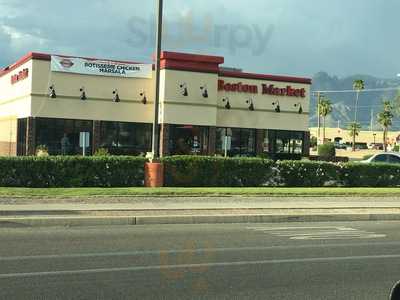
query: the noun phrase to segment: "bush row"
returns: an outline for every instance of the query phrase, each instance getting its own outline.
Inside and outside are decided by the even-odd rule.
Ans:
[[[306,187],[338,186],[357,187],[387,187],[400,186],[400,165],[378,164],[343,163],[336,164],[325,162],[303,161],[274,161],[261,158],[228,158],[193,156],[174,156],[162,158],[165,168],[165,186],[174,187],[248,187],[271,186]],[[125,187],[144,186],[144,170],[145,158],[137,157],[111,156],[99,157],[30,157],[0,158],[0,186],[15,187]]]
[[[258,158],[230,158],[176,156],[164,158],[166,186],[177,187],[201,187],[206,186],[235,187],[281,186],[292,187],[321,187],[325,186],[368,187],[389,187],[400,186],[400,165],[348,163],[336,163],[308,161],[275,161]]]
[[[103,157],[83,157],[53,156],[51,157],[0,157],[0,186],[15,187],[117,187],[143,186],[144,178],[144,169],[145,159],[136,157],[111,156]]]
[[[261,186],[270,181],[273,177],[273,161],[260,158],[229,158],[193,156],[175,156],[163,158],[165,170],[165,186],[178,187],[245,187],[254,187]]]

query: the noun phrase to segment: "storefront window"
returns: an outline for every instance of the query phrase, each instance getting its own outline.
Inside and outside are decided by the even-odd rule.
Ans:
[[[101,122],[101,130],[100,147],[108,149],[111,154],[118,155],[145,155],[146,153],[151,151],[152,125],[150,124],[120,122]]]
[[[304,136],[303,132],[291,132],[290,143],[291,153],[296,154],[302,154],[303,150],[303,144]]]
[[[89,148],[87,149],[87,153],[91,153],[91,146],[93,121],[81,120],[58,119],[44,118],[36,118],[36,146],[46,146],[50,155],[77,155],[82,153],[82,149],[79,144],[80,132],[89,132],[90,134]]]
[[[276,136],[275,153],[298,154],[302,154],[303,150],[303,140],[304,142],[303,132],[285,131],[276,131]]]
[[[17,130],[17,155],[19,156],[26,155],[26,143],[27,119],[25,118],[23,119],[18,119]]]
[[[289,140],[287,139],[281,138],[277,138],[276,143],[276,153],[289,153]]]
[[[184,125],[171,125],[170,129],[169,150],[172,155],[208,155],[209,128],[200,126]]]
[[[264,130],[263,138],[262,143],[262,149],[263,153],[269,153],[270,151],[270,143],[269,132],[268,130]]]
[[[216,135],[216,153],[220,155],[235,156],[256,156],[256,130],[252,129],[226,128],[217,128]]]

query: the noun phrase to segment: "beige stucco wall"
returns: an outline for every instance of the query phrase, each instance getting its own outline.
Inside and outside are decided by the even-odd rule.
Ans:
[[[9,117],[5,118],[0,118],[0,156],[12,156],[16,155],[17,132],[17,121],[16,117]]]
[[[206,73],[170,70],[162,70],[161,74],[160,107],[160,123],[173,124],[187,124],[207,126],[293,130],[308,131],[308,118],[310,94],[310,85],[291,83],[236,78],[220,77],[215,73]],[[0,78],[1,97],[0,102],[0,117],[14,116],[21,118],[30,116],[41,117],[136,122],[153,123],[154,79],[124,78],[115,77],[82,75],[56,72],[50,72],[50,61],[36,60],[31,60],[16,70]],[[277,87],[284,88],[289,85],[293,88],[304,88],[306,92],[306,98],[295,97],[262,95],[262,84],[273,84]],[[253,85],[258,85],[259,94],[251,94],[235,92],[218,91],[218,79],[223,79],[227,83],[239,83]],[[30,69],[29,78],[11,86],[10,77],[26,67]],[[50,85],[55,85],[57,99],[50,99],[48,95]],[[88,100],[84,101],[80,100],[79,87],[85,87]],[[118,90],[121,102],[116,104],[112,100],[114,88]],[[275,113],[272,103],[279,100],[281,108],[281,113]],[[249,111],[246,101],[251,97],[255,106],[255,111]],[[183,96],[179,85],[185,83],[190,96]],[[232,109],[226,110],[222,98],[229,97]],[[202,95],[201,85],[207,87],[209,97],[205,99]],[[140,93],[145,92],[148,101],[146,105],[142,104]],[[303,108],[303,114],[298,114],[298,108],[294,104],[300,104]]]
[[[32,61],[29,61],[14,70],[5,75],[0,78],[0,118],[4,118],[12,116],[16,116],[19,118],[24,118],[30,115],[31,112],[30,107],[30,96],[32,84]],[[11,77],[26,68],[29,69],[29,74],[28,78],[22,80],[14,84],[11,84]]]
[[[191,72],[171,70],[162,70],[161,75],[161,82],[163,86],[160,92],[161,98],[162,117],[160,122],[168,124],[186,124],[208,126],[216,126],[217,104],[217,89],[218,75],[216,74]],[[187,97],[182,95],[180,84],[187,84],[188,93]],[[205,99],[202,94],[201,86],[206,86],[209,97]]]
[[[152,121],[154,94],[153,81],[148,79],[125,78],[102,76],[96,76],[73,74],[50,71],[50,61],[44,61],[34,60],[33,68],[34,72],[32,104],[32,115],[36,117],[46,117],[80,119],[117,121],[151,123]],[[50,85],[55,85],[57,96],[56,100],[48,97],[48,90]],[[115,104],[112,100],[114,88],[118,90],[121,102]],[[83,86],[85,87],[86,94],[88,99],[85,101],[80,100],[80,93],[79,89]],[[141,102],[142,98],[139,94],[145,92],[148,101],[146,105]]]
[[[309,117],[310,85],[303,84],[274,82],[259,80],[220,77],[216,74],[201,73],[169,70],[163,70],[161,76],[162,87],[161,92],[162,103],[161,108],[161,123],[176,124],[186,124],[210,126],[246,128],[274,129],[308,131]],[[277,87],[285,87],[289,85],[296,89],[303,87],[306,91],[306,98],[281,96],[261,95],[261,84],[273,84]],[[222,79],[227,83],[240,83],[259,86],[259,94],[252,94],[232,92],[218,91],[218,79]],[[181,94],[180,83],[186,83],[189,94],[186,98]],[[207,84],[209,98],[203,98],[200,87]],[[276,113],[272,102],[279,100],[281,108],[281,113]],[[247,101],[251,96],[255,107],[255,111],[249,111]],[[227,110],[223,101],[225,97],[229,98],[232,109]],[[298,114],[298,109],[295,105],[301,104],[304,114]]]

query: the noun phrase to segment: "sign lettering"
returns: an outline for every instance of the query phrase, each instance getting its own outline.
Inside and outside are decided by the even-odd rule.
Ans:
[[[294,88],[289,85],[284,88],[278,87],[272,84],[261,84],[261,94],[266,95],[282,96],[302,98],[306,98],[306,88]],[[242,84],[242,82],[236,83],[227,83],[223,80],[218,80],[218,90],[220,91],[231,92],[244,93],[259,94],[259,89],[257,85]]]
[[[62,72],[79,74],[92,75],[109,76],[129,78],[152,78],[152,64],[140,64],[128,63],[104,60],[96,60],[72,57],[52,56],[51,63],[51,70],[55,72]]]
[[[27,69],[24,69],[17,74],[11,76],[11,84],[16,84],[18,82],[28,78],[29,76],[29,69],[25,68]]]

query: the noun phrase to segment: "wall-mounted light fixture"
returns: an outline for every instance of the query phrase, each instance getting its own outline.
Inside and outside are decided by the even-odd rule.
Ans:
[[[295,106],[297,108],[298,106],[298,113],[301,114],[303,113],[303,109],[301,103],[296,103],[298,104],[294,104],[294,108]]]
[[[178,86],[180,86],[182,95],[186,97],[187,95],[188,97],[188,91],[187,84],[185,83],[183,83]]]
[[[230,102],[228,97],[224,98],[222,100],[225,104],[226,102],[225,107],[225,108],[229,110],[230,108],[231,110],[231,107]]]
[[[79,91],[81,92],[80,99],[83,100],[87,100],[86,92],[85,91],[85,87],[81,87]]]
[[[253,100],[251,97],[250,99],[246,100],[246,103],[249,104],[248,110],[249,109],[250,111],[254,111],[255,109],[254,105]]]
[[[148,103],[147,102],[147,98],[145,92],[141,92],[140,95],[142,97],[141,102],[144,104]]]
[[[208,98],[209,97],[207,87],[206,85],[202,86],[200,88],[202,92],[202,96],[205,98]]]
[[[116,89],[112,91],[113,95],[113,102],[117,102],[116,103],[120,102],[120,99],[119,94],[117,89]]]
[[[49,88],[49,97],[53,99],[57,98],[56,92],[55,90],[55,86],[53,85],[52,84]]]
[[[275,112],[280,113],[281,111],[279,101],[275,102],[272,103],[272,104],[275,108]]]

